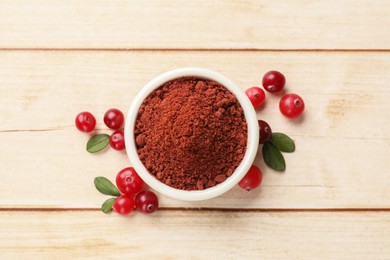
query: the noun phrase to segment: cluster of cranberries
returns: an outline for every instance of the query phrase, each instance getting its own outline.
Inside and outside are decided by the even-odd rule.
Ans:
[[[116,131],[111,134],[110,139],[110,145],[113,149],[117,150],[121,150],[125,149],[124,133],[123,130],[118,130],[122,127],[124,120],[124,114],[120,110],[115,108],[110,108],[105,114],[103,120],[106,126]],[[80,113],[76,116],[75,122],[76,128],[82,132],[88,133],[94,130],[96,125],[96,120],[94,116],[89,112],[84,111]]]
[[[136,172],[133,167],[123,168],[117,175],[116,178],[116,184],[118,188],[122,195],[116,198],[113,204],[113,210],[118,213],[122,215],[126,215],[132,212],[134,208],[136,208],[143,213],[150,214],[156,211],[158,207],[158,198],[153,192],[141,189],[144,187],[144,182],[139,176]]]
[[[281,113],[288,118],[298,118],[303,112],[305,107],[303,99],[298,94],[286,94],[279,100],[279,108]],[[284,75],[278,71],[269,71],[263,76],[262,83],[264,89],[270,93],[276,93],[283,90],[285,86],[286,80]],[[262,178],[262,173],[260,169],[254,165],[253,165],[243,179],[239,182],[239,186],[244,189],[249,190],[256,188],[261,184]],[[246,90],[246,94],[254,107],[255,108],[259,108],[265,103],[266,97],[264,90],[259,87],[255,86]],[[270,140],[272,133],[271,128],[268,123],[262,120],[258,120],[260,135],[259,143],[263,144]]]
[[[150,214],[157,210],[158,206],[158,198],[152,191],[142,190],[144,186],[144,182],[135,171],[133,167],[129,167],[121,170],[116,177],[116,184],[121,195],[116,198],[111,208],[116,212],[122,215],[126,215],[133,211],[136,208],[143,213]],[[110,137],[110,146],[116,150],[121,150],[125,149],[124,133],[123,130],[119,130],[122,126],[124,122],[124,115],[119,109],[111,108],[105,114],[103,120],[106,126],[111,129],[115,130]],[[88,133],[94,130],[96,125],[96,118],[89,112],[80,112],[76,117],[75,124],[78,130]]]
[[[280,111],[283,115],[289,118],[295,118],[299,117],[302,113],[305,106],[303,100],[299,95],[295,94],[286,94],[280,99],[279,106]],[[275,93],[279,92],[283,90],[285,86],[286,80],[283,74],[277,71],[269,71],[264,75],[262,80],[262,84],[265,90],[271,93]],[[257,108],[264,104],[266,96],[264,90],[256,86],[247,89],[246,93],[254,107]]]
[[[295,94],[286,94],[279,100],[279,108],[281,113],[288,118],[293,119],[299,117],[303,113],[305,106],[303,99],[299,95]],[[286,80],[284,75],[278,71],[269,71],[264,75],[262,80],[262,84],[265,90],[271,93],[275,93],[279,92],[283,90],[285,86]],[[245,94],[246,93],[252,104],[254,108],[258,108],[262,106],[265,102],[266,96],[264,90],[259,87],[255,86],[246,90]],[[269,140],[272,134],[271,129],[267,122],[262,120],[258,120],[259,127],[260,131],[260,138],[259,143],[263,144]]]

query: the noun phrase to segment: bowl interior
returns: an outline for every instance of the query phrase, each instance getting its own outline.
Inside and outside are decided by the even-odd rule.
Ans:
[[[126,150],[130,161],[137,172],[140,176],[147,184],[158,192],[175,199],[192,201],[209,199],[220,195],[232,188],[239,182],[249,169],[253,162],[257,153],[259,136],[258,125],[255,110],[244,92],[229,79],[217,72],[201,68],[181,68],[166,72],[158,76],[145,85],[133,100],[128,112],[125,125],[125,136]],[[194,77],[212,80],[216,81],[222,85],[235,95],[238,101],[243,109],[248,128],[247,137],[247,148],[243,159],[232,175],[223,182],[213,187],[202,190],[187,191],[173,188],[161,182],[149,173],[139,158],[136,147],[134,136],[134,130],[139,108],[147,96],[156,89],[168,81],[178,78],[191,76]]]

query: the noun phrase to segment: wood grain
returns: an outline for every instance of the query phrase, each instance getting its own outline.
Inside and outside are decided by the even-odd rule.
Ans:
[[[149,216],[136,213],[129,217],[121,217],[115,214],[107,216],[100,212],[0,212],[0,233],[3,238],[0,242],[0,253],[4,259],[26,258],[35,259],[60,257],[61,259],[80,258],[94,259],[99,258],[121,259],[125,258],[192,259],[220,258],[229,259],[243,258],[248,259],[273,259],[277,258],[300,259],[332,259],[341,256],[345,259],[386,259],[390,253],[390,242],[383,237],[390,232],[390,214],[386,212],[334,213],[265,213],[190,211],[161,211]]]
[[[388,16],[390,9],[390,1],[345,0],[319,1],[314,2],[305,0],[287,1],[280,0],[274,1],[263,0],[241,1],[237,0],[221,1],[212,1],[204,0],[183,2],[179,0],[167,1],[160,0],[146,1],[139,0],[127,1],[105,1],[99,0],[89,1],[11,0],[2,0],[0,11],[0,48],[105,48],[158,49],[162,48],[175,49],[338,49],[390,49],[390,20]]]
[[[390,102],[390,1],[374,0],[307,1],[229,0],[225,1],[135,0],[102,1],[1,0],[0,7],[0,259],[223,259],[390,259],[390,180],[388,176],[390,165]],[[249,193],[236,187],[219,198],[195,203],[182,202],[159,196],[161,209],[149,217],[136,212],[127,217],[103,214],[98,208],[107,197],[98,193],[93,186],[93,177],[101,175],[113,180],[118,170],[130,165],[125,153],[109,150],[92,156],[84,150],[89,135],[77,132],[73,121],[76,113],[89,109],[98,119],[97,132],[110,133],[101,121],[107,108],[116,107],[126,111],[136,94],[146,82],[164,71],[183,66],[199,66],[219,71],[237,83],[243,90],[253,85],[260,85],[262,73],[276,68],[287,76],[287,91],[301,94],[306,102],[306,110],[303,118],[293,121],[283,118],[278,111],[279,96],[267,95],[266,107],[258,111],[258,117],[270,122],[273,130],[287,133],[296,141],[296,153],[286,155],[287,171],[281,175],[266,168],[259,152],[255,163],[263,169],[264,177],[262,187]]]
[[[199,203],[187,203],[161,198],[162,207],[270,208],[390,208],[390,198],[388,174],[390,149],[390,123],[388,115],[390,52],[355,52],[351,53],[325,52],[222,52],[139,51],[119,52],[2,51],[0,55],[0,92],[0,141],[2,149],[0,160],[2,176],[0,184],[0,208],[98,208],[105,198],[94,190],[93,177],[102,175],[113,179],[117,171],[130,164],[125,154],[110,150],[98,155],[90,155],[84,150],[88,135],[80,133],[73,126],[74,117],[80,110],[89,110],[97,116],[99,132],[111,133],[103,127],[102,116],[107,108],[116,107],[126,111],[137,91],[153,77],[169,69],[186,66],[200,66],[220,71],[244,88],[260,83],[260,76],[271,68],[277,68],[286,74],[288,91],[300,93],[306,101],[306,112],[302,119],[293,122],[282,117],[277,109],[279,97],[268,95],[267,106],[258,112],[258,117],[267,120],[274,130],[288,133],[297,143],[297,152],[286,155],[287,171],[282,175],[265,168],[259,152],[256,164],[263,169],[265,177],[262,188],[248,193],[236,188],[219,198]],[[15,190],[23,190],[28,196],[15,195]]]

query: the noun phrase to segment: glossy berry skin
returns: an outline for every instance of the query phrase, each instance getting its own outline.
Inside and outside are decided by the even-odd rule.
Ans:
[[[264,90],[258,87],[254,86],[246,90],[245,92],[255,109],[263,105],[265,101],[265,94]]]
[[[156,195],[153,192],[149,191],[142,191],[138,193],[135,199],[135,203],[137,210],[138,210],[146,214],[150,214],[154,212],[158,209],[158,199]]]
[[[124,132],[121,130],[117,131],[115,131],[110,137],[110,145],[113,149],[117,150],[121,150],[125,149],[125,147]]]
[[[95,129],[96,124],[96,120],[94,116],[89,112],[88,112],[85,111],[78,114],[75,119],[75,124],[78,130],[82,132],[90,132]]]
[[[278,71],[269,71],[263,76],[262,83],[265,90],[272,93],[281,91],[284,87],[286,82],[284,75]]]
[[[256,188],[261,184],[262,180],[262,173],[259,168],[254,165],[252,165],[248,172],[239,183],[238,185],[242,188],[248,190],[248,191]]]
[[[121,192],[124,194],[128,194],[129,195],[138,193],[142,189],[144,185],[144,181],[138,175],[133,167],[128,167],[123,169],[117,174],[116,179],[116,183],[119,190]]]
[[[113,210],[119,214],[122,215],[126,215],[130,213],[133,211],[135,204],[133,198],[129,195],[122,195],[118,197],[117,197],[114,202],[113,205]]]
[[[303,113],[305,106],[303,99],[298,95],[296,94],[287,94],[282,97],[282,98],[279,103],[279,108],[282,114],[287,117],[290,118],[296,118],[298,117]]]
[[[113,108],[107,111],[104,116],[104,121],[105,125],[111,129],[116,130],[117,130],[122,126],[124,121],[124,117],[123,113],[120,110]]]
[[[267,142],[271,137],[272,133],[272,129],[270,127],[268,123],[262,120],[258,120],[259,130],[260,139],[259,140],[259,144],[263,144]]]

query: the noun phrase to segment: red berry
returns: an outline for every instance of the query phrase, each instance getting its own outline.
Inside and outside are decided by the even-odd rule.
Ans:
[[[106,125],[108,127],[114,130],[118,130],[122,125],[124,121],[124,117],[123,113],[120,110],[113,108],[107,111],[104,116],[104,122]]]
[[[85,111],[78,114],[75,119],[75,124],[78,130],[79,130],[82,132],[90,132],[95,129],[96,124],[96,120],[94,116],[89,112],[87,112]]]
[[[138,193],[135,199],[135,204],[137,209],[142,212],[148,214],[150,214],[154,212],[158,209],[158,199],[156,195],[152,192],[150,191],[142,191]]]
[[[144,182],[138,175],[133,167],[123,168],[117,175],[116,178],[116,183],[118,188],[122,193],[127,194],[129,195],[138,193],[143,187],[144,186]]]
[[[134,208],[135,203],[132,197],[128,195],[121,195],[115,199],[113,206],[113,210],[122,215],[126,215],[130,213]]]
[[[295,118],[301,115],[304,110],[305,106],[303,99],[298,95],[296,94],[285,94],[281,99],[279,103],[279,107],[282,114],[287,117],[290,118]]]
[[[262,173],[259,168],[254,165],[252,165],[248,172],[239,183],[238,185],[242,188],[247,190],[251,190],[256,188],[261,184],[262,180]]]
[[[110,137],[110,145],[113,149],[117,150],[121,150],[125,149],[124,132],[121,130],[117,131],[115,131]]]
[[[246,90],[245,92],[255,109],[261,106],[265,101],[265,91],[260,88],[255,86]]]
[[[268,123],[262,120],[258,120],[259,130],[260,137],[259,142],[260,144],[264,144],[266,142],[271,138],[272,132],[272,131]]]
[[[278,71],[268,71],[263,77],[262,82],[263,86],[267,91],[272,93],[281,91],[284,87],[286,81],[284,75]]]

